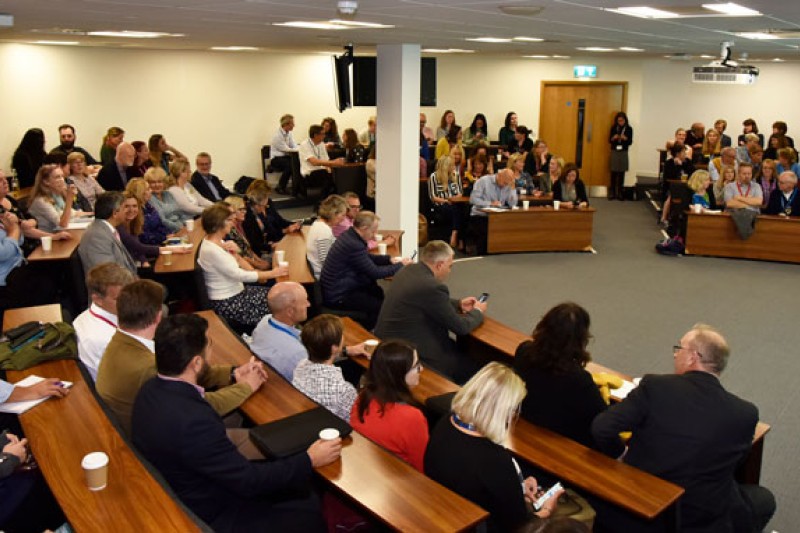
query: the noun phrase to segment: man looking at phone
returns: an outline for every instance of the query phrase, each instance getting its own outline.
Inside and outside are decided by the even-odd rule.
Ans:
[[[449,290],[445,282],[449,276],[453,263],[454,252],[448,244],[440,240],[429,241],[421,251],[419,263],[410,265],[398,272],[393,279],[380,312],[375,332],[381,339],[400,338],[415,344],[422,363],[459,383],[464,383],[477,369],[476,365],[466,356],[458,352],[455,342],[450,339],[450,331],[458,335],[466,335],[482,323],[487,304],[474,297],[468,297],[458,300],[450,298]]]

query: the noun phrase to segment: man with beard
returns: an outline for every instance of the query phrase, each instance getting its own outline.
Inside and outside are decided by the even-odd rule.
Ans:
[[[87,164],[98,167],[94,170],[99,170],[100,166],[95,158],[87,151],[83,148],[75,145],[76,139],[75,128],[69,124],[62,124],[58,129],[59,133],[60,145],[54,148],[50,152],[50,154],[62,153],[66,156],[73,152],[78,152],[84,155]]]

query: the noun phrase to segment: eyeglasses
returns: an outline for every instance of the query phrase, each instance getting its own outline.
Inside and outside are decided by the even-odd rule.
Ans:
[[[361,205],[348,205],[349,209],[359,210],[363,208],[363,206]]]
[[[693,352],[697,354],[700,359],[703,359],[703,355],[698,351],[687,347],[684,347],[680,345],[675,345],[671,348],[673,348],[673,355],[677,355],[677,353],[681,350],[685,350]]]

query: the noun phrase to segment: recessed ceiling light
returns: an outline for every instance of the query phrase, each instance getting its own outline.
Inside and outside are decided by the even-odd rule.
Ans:
[[[715,4],[702,4],[702,8],[722,14],[730,16],[761,16],[762,13],[752,9],[733,3],[719,3]]]
[[[121,31],[92,31],[88,32],[88,35],[93,36],[112,37],[148,39],[150,38],[171,37],[183,37],[184,34],[158,32],[139,31],[123,30]]]
[[[452,53],[475,53],[475,50],[465,49],[451,48],[443,49],[431,48],[421,49],[422,52],[427,53],[437,53],[441,54]]]
[[[568,59],[572,56],[562,55],[553,55],[552,57],[555,59]]]
[[[522,57],[526,58],[539,59],[550,59],[551,56],[545,55],[525,55]]]
[[[701,55],[700,58],[705,59],[714,59],[715,57],[716,56],[708,55]]]
[[[770,33],[764,32],[741,32],[734,34],[740,37],[756,40],[772,40],[779,39],[779,36]]]
[[[209,49],[216,51],[255,51],[259,48],[249,46],[216,46]]]
[[[466,38],[465,40],[474,42],[493,43],[509,43],[513,40],[508,38],[484,37],[479,37],[477,38]]]
[[[775,62],[783,62],[785,61],[781,58],[773,58],[772,61]]]
[[[611,48],[599,47],[577,47],[578,50],[594,52],[611,52],[615,50]]]
[[[631,47],[621,47],[618,49],[622,51],[635,52],[643,52],[644,50],[639,48]]]
[[[76,41],[62,41],[42,40],[38,40],[40,41],[35,41],[31,44],[50,45],[56,45],[75,46],[81,44]]]
[[[531,42],[541,42],[545,40],[541,38],[532,37],[518,36],[513,38],[514,41]]]
[[[389,25],[378,23],[369,22],[361,21],[354,21],[338,19],[334,19],[329,21],[330,23],[344,26],[356,29],[359,28],[380,29],[389,28],[394,28],[394,25]]]
[[[635,6],[631,7],[609,8],[605,11],[615,12],[620,14],[642,18],[654,19],[677,18],[681,16],[676,13],[664,10],[643,6]]]
[[[329,30],[379,29],[392,28],[396,26],[370,22],[356,21],[351,21],[336,19],[326,21],[293,21],[274,23],[271,25],[278,26],[306,29]]]

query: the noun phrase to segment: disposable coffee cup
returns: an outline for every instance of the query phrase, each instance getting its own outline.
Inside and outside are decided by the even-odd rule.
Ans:
[[[556,211],[560,209],[560,201],[554,200],[553,203],[553,207]]]
[[[379,341],[375,339],[369,339],[364,342],[364,347],[367,352],[367,353],[372,354],[378,345]]]
[[[161,254],[163,257],[163,263],[166,267],[167,266],[172,264],[172,256],[173,252],[170,250],[163,250],[162,249]]]
[[[86,455],[83,459],[81,465],[84,471],[88,490],[97,491],[102,490],[107,486],[109,457],[104,452],[93,452]]]
[[[382,234],[375,234],[375,239],[378,243],[379,242],[383,241],[383,237],[384,238]]]
[[[387,253],[387,244],[382,242],[378,244],[378,253],[381,255],[386,255]]]
[[[340,437],[340,431],[334,428],[327,428],[319,431],[319,438],[326,441],[334,440]]]
[[[526,192],[526,189],[524,188],[519,188],[518,192],[519,196],[524,196]]]
[[[186,221],[185,224],[187,231],[192,232],[194,229],[194,219],[190,219]]]
[[[274,252],[275,260],[279,263],[283,262],[285,259],[285,251],[281,250],[279,250]]]
[[[50,252],[52,249],[52,237],[48,236],[43,236],[45,237],[41,237],[41,242],[42,250],[45,252]]]
[[[528,210],[530,205],[530,201],[526,200],[525,199],[522,203],[522,206],[524,210]]]
[[[279,261],[278,264],[278,266],[284,268],[282,267],[287,267],[288,269],[289,263],[290,262],[284,261]]]
[[[699,214],[702,213],[702,205],[698,204],[694,204],[692,207],[692,209],[695,214]]]

